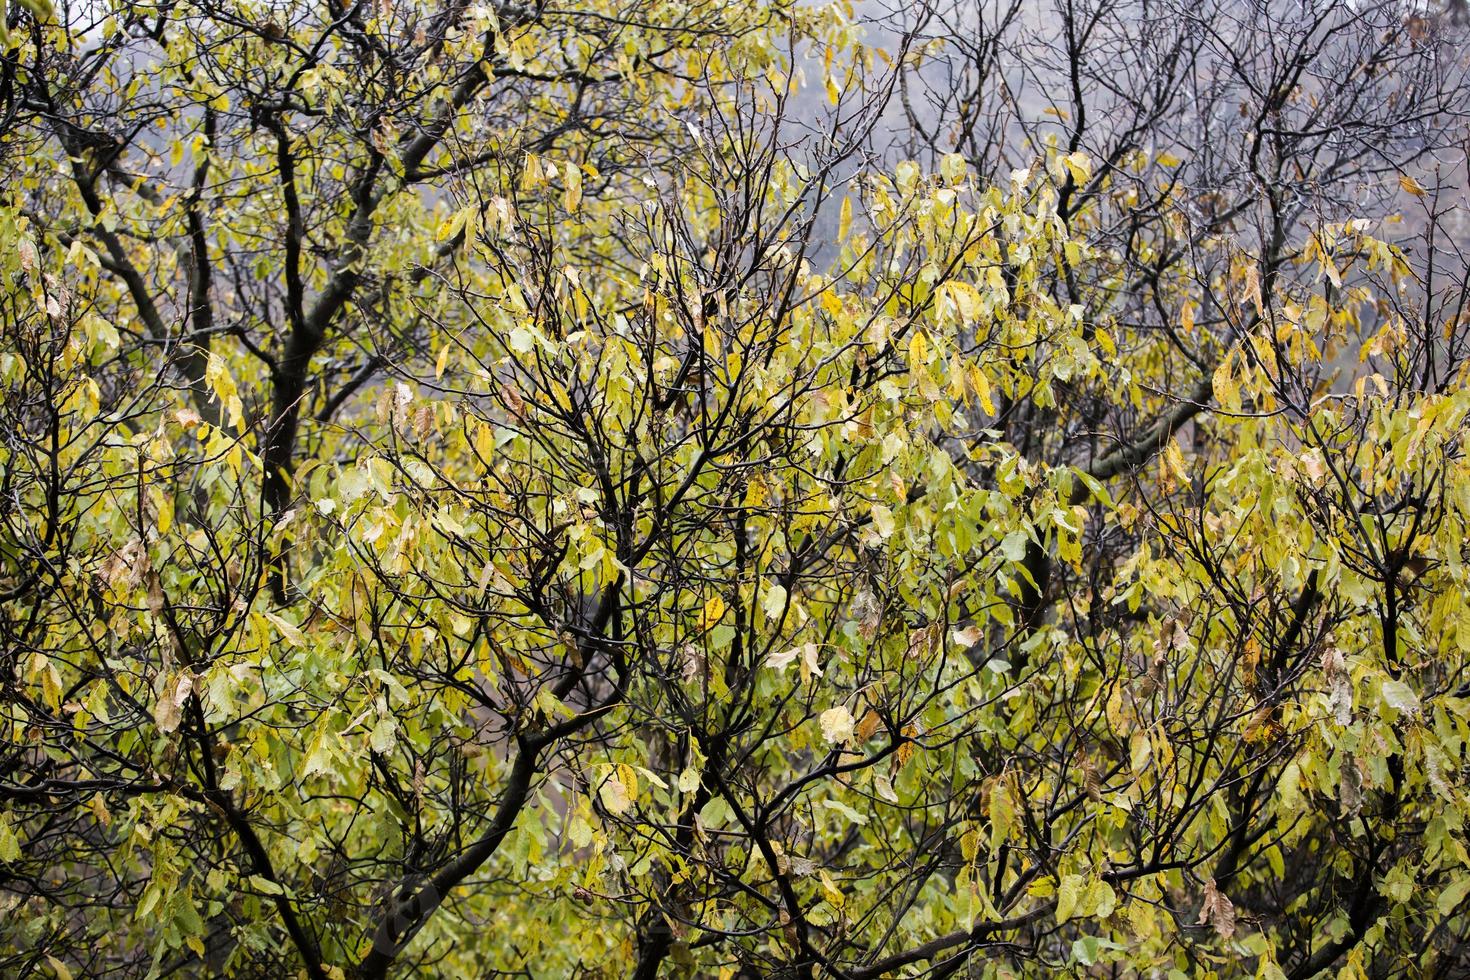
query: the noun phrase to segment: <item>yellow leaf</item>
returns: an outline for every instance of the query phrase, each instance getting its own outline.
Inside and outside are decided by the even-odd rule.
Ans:
[[[578,209],[582,200],[582,174],[579,168],[569,163],[563,169],[564,190],[563,199],[564,206],[568,212],[575,213]]]
[[[949,381],[947,388],[947,392],[952,399],[960,399],[966,395],[966,379],[963,360],[957,352],[951,356],[948,369]]]
[[[699,771],[691,765],[682,770],[677,778],[676,785],[679,791],[683,793],[693,793],[698,789],[701,779]]]
[[[628,811],[637,797],[638,787],[636,773],[630,766],[619,764],[602,785],[599,791],[600,798],[608,811],[616,815]]]
[[[852,737],[855,731],[856,722],[851,713],[845,706],[837,706],[821,713],[819,720],[824,739],[833,745],[844,743]]]
[[[996,409],[992,400],[990,382],[978,365],[970,364],[967,370],[967,376],[972,390],[980,402],[983,409],[990,415],[995,415]]]
[[[174,521],[175,509],[172,497],[158,490],[151,490],[149,495],[156,512],[156,528],[159,535],[167,535]]]
[[[910,337],[909,348],[909,363],[911,369],[916,366],[927,364],[928,356],[928,349],[927,342],[922,331],[917,331]]]
[[[1062,923],[1071,918],[1077,910],[1078,900],[1081,896],[1084,880],[1081,875],[1069,874],[1062,877],[1057,890],[1057,903],[1055,913],[1057,922]]]
[[[1152,746],[1147,734],[1141,731],[1135,731],[1130,738],[1130,763],[1132,771],[1136,775],[1141,774],[1146,767],[1152,754]]]
[[[1416,179],[1406,174],[1399,177],[1399,184],[1402,190],[1414,196],[1423,196],[1426,192],[1424,187],[1418,183]]]
[[[873,525],[880,537],[885,539],[891,536],[895,530],[895,522],[892,512],[888,507],[881,504],[874,504],[871,510]]]
[[[476,454],[482,462],[488,463],[494,454],[494,434],[492,426],[485,422],[480,422],[476,427],[474,438],[474,449]]]
[[[441,242],[451,239],[465,229],[469,215],[469,208],[464,208],[448,214],[439,224],[435,233],[436,241]]]
[[[845,196],[840,209],[838,234],[837,238],[839,243],[844,243],[849,237],[852,219],[852,206],[850,198]]]
[[[231,425],[238,427],[243,426],[243,404],[234,381],[228,370],[222,357],[215,353],[211,353],[206,364],[205,381],[220,404],[226,409]]]
[[[1216,400],[1227,409],[1236,407],[1238,403],[1238,386],[1235,382],[1231,369],[1230,358],[1226,357],[1215,369],[1212,376],[1212,386]]]
[[[276,614],[266,612],[262,614],[273,624],[284,639],[292,646],[301,647],[305,645],[305,638],[301,631],[295,626]]]
[[[966,159],[963,155],[956,153],[951,153],[942,158],[940,165],[941,174],[950,185],[957,185],[964,179],[967,169]]]
[[[1076,151],[1062,158],[1062,162],[1070,173],[1075,183],[1083,184],[1090,178],[1092,171],[1092,160],[1087,154],[1081,151]]]
[[[1172,474],[1181,482],[1188,482],[1189,477],[1181,451],[1176,441],[1171,440],[1167,446],[1164,454],[1165,460]]]
[[[705,602],[701,615],[701,631],[707,631],[719,622],[724,616],[727,606],[722,597],[715,595]]]
[[[827,902],[835,908],[841,909],[845,903],[845,895],[837,888],[836,884],[824,868],[819,871],[819,876]]]
[[[951,280],[944,283],[940,288],[940,292],[955,308],[958,319],[962,322],[970,322],[978,318],[982,302],[981,296],[974,286],[961,281]]]

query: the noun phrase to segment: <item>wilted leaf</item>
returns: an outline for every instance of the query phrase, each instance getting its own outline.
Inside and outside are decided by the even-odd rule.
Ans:
[[[1227,897],[1218,890],[1214,878],[1206,880],[1198,923],[1211,925],[1221,938],[1228,939],[1234,935],[1236,928],[1236,920],[1234,906]]]

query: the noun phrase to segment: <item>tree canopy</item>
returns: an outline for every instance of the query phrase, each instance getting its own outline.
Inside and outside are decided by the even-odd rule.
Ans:
[[[0,94],[0,973],[65,977],[606,977],[1457,976],[1470,969],[1470,456],[1470,259],[1462,250],[1470,87],[1457,15],[1380,3],[1165,2],[936,0],[904,6],[691,0],[63,3],[21,0],[3,15]]]

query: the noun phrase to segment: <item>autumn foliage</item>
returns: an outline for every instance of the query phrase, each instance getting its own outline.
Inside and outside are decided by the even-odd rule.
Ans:
[[[1470,92],[1452,18],[1406,17],[1398,4],[1130,5],[1062,0],[1037,24],[1017,4],[906,5],[885,20],[840,3],[590,0],[584,5],[235,0],[70,4],[25,0],[6,12],[0,115],[0,974],[23,976],[453,977],[1458,976],[1470,969],[1470,633],[1469,260],[1455,244]]]

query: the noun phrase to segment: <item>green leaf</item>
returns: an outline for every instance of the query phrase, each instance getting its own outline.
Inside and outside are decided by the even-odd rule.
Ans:
[[[860,825],[868,823],[868,818],[843,802],[833,799],[822,800],[822,805],[826,808],[840,814],[849,821]]]
[[[1416,694],[1408,684],[1399,680],[1385,680],[1382,686],[1382,691],[1384,702],[1398,711],[1407,714],[1417,713],[1420,707],[1420,702]]]
[[[253,875],[248,878],[248,885],[256,891],[266,895],[277,896],[283,896],[288,894],[288,890],[278,883],[259,875]]]
[[[1467,897],[1470,897],[1470,874],[1466,874],[1445,888],[1441,893],[1436,903],[1437,910],[1444,916],[1449,917],[1463,912]]]
[[[5,815],[0,813],[0,861],[7,862],[14,862],[20,860],[21,854],[18,837],[13,831]]]

